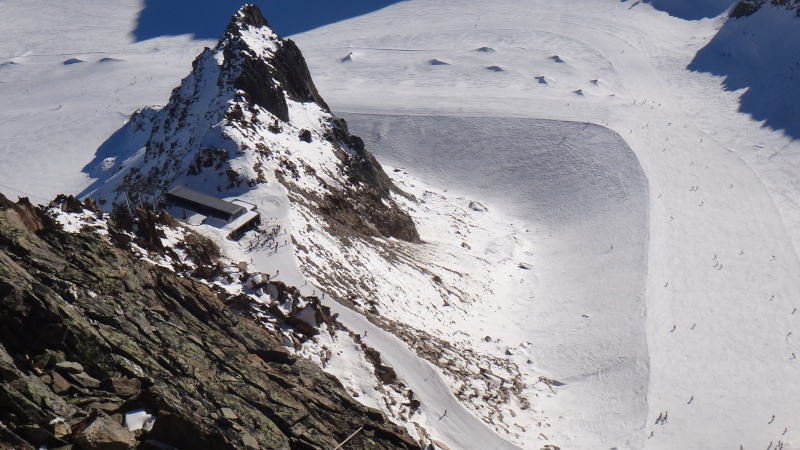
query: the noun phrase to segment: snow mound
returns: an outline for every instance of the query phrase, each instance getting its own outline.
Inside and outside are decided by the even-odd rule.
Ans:
[[[351,51],[350,53],[339,61],[342,63],[348,63],[353,61],[354,57],[353,51],[352,53]]]
[[[431,65],[450,65],[450,63],[437,59],[431,59],[427,62]]]

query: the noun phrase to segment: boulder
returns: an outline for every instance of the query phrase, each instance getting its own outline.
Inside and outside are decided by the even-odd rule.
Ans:
[[[247,433],[243,433],[242,437],[242,441],[244,446],[249,449],[254,449],[256,450],[260,449],[258,442],[251,434]]]
[[[102,385],[103,389],[112,392],[121,397],[130,397],[139,395],[142,387],[142,382],[137,378],[108,378],[102,381]]]
[[[238,420],[238,417],[232,409],[226,407],[222,407],[224,408],[221,408],[221,413],[224,418],[230,420],[230,421],[234,421]]]
[[[64,439],[70,436],[72,432],[72,430],[68,423],[62,420],[58,420],[50,423],[50,427],[51,426],[54,437],[58,439]]]
[[[85,371],[82,365],[76,362],[62,361],[55,364],[55,369],[63,373],[72,373],[76,374]]]
[[[100,381],[94,378],[83,372],[79,373],[75,373],[67,374],[68,378],[73,381],[73,383],[89,389],[96,389],[100,387],[101,383]]]
[[[40,369],[47,369],[51,368],[57,364],[62,363],[66,360],[64,353],[59,351],[46,350],[43,354],[39,355],[33,359],[33,367]]]
[[[51,377],[52,375],[52,383],[51,387],[53,391],[57,394],[62,394],[68,392],[72,387],[70,383],[62,376],[57,372],[53,371]]]
[[[75,436],[75,443],[83,450],[126,450],[136,446],[136,441],[133,433],[100,412],[86,427]]]

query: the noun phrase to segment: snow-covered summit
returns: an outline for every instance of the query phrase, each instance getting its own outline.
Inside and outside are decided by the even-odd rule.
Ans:
[[[358,138],[350,135],[345,122],[333,116],[315,88],[302,54],[294,43],[275,34],[256,6],[246,5],[234,15],[223,36],[214,48],[206,48],[194,61],[192,71],[173,92],[167,105],[160,109],[148,108],[141,110],[99,150],[94,160],[87,168],[96,181],[83,195],[97,198],[106,210],[128,202],[155,203],[168,188],[181,185],[221,198],[244,197],[271,198],[275,210],[266,212],[269,218],[283,216],[288,208],[287,193],[291,199],[321,212],[342,232],[389,236],[412,241],[419,239],[413,221],[390,199],[390,193],[397,190]]]

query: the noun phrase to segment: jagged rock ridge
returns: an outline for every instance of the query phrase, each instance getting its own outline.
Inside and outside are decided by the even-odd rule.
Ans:
[[[730,18],[740,18],[749,16],[753,14],[763,7],[766,4],[770,4],[777,7],[782,7],[788,10],[794,9],[798,17],[800,17],[800,0],[744,0],[736,4],[729,14]]]
[[[125,204],[124,191],[134,203],[143,199],[152,203],[160,191],[181,184],[222,198],[245,195],[282,197],[288,193],[294,207],[305,207],[326,217],[333,234],[377,235],[418,242],[419,237],[412,220],[391,198],[400,193],[358,137],[349,134],[345,120],[334,117],[316,89],[300,51],[292,40],[283,40],[270,29],[257,7],[248,4],[235,14],[216,48],[204,50],[193,63],[193,70],[173,92],[167,105],[160,109],[147,108],[135,114],[127,125],[99,151],[96,160],[86,168],[99,182],[83,193],[98,199],[106,209]]]
[[[111,237],[120,247],[114,247],[96,232],[66,233],[41,210],[24,201],[15,205],[0,195],[0,448],[27,449],[73,445],[80,449],[153,449],[156,442],[179,448],[232,449],[331,449],[359,427],[365,427],[347,446],[356,449],[417,449],[415,442],[382,415],[355,402],[338,381],[307,360],[290,355],[283,346],[281,338],[245,316],[233,314],[207,285],[143,261],[126,248],[126,240]],[[130,411],[143,411],[153,415],[152,429],[130,430],[123,423]],[[142,231],[154,227],[140,221]],[[67,208],[82,208],[73,201]]]

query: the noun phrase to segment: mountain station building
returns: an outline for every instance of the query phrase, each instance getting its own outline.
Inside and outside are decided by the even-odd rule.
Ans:
[[[237,199],[233,201],[226,201],[188,188],[184,186],[178,186],[165,193],[164,202],[169,207],[183,209],[183,218],[187,216],[187,211],[204,216],[203,223],[210,225],[214,222],[220,221],[224,222],[220,228],[229,230],[228,239],[238,240],[248,231],[256,228],[260,223],[260,216],[255,205]],[[218,219],[216,221],[207,221],[208,218]]]

